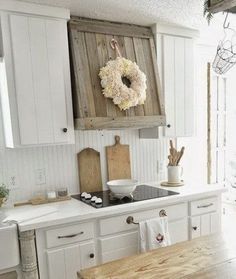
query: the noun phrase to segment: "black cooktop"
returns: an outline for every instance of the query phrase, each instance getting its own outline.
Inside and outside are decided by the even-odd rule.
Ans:
[[[118,198],[113,195],[110,191],[111,190],[95,192],[90,192],[91,196],[95,196],[102,199],[102,204],[96,206],[95,204],[82,198],[80,194],[70,196],[73,198],[79,200],[92,206],[96,208],[100,208],[105,207],[118,205],[123,204],[136,202],[151,199],[160,198],[168,196],[175,195],[179,194],[179,193],[146,185],[138,185],[132,195],[133,196],[128,197]]]

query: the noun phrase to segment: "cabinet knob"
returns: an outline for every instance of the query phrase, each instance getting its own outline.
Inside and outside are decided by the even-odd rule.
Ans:
[[[172,126],[169,124],[167,124],[167,128],[170,128]]]
[[[197,226],[195,226],[193,227],[191,228],[196,231],[197,230]]]
[[[63,128],[62,130],[65,134],[68,130],[67,128]]]
[[[92,253],[88,256],[91,258],[94,258],[95,257],[94,253]]]

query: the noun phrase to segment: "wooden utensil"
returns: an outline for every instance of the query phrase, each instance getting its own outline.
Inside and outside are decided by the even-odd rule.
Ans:
[[[129,149],[129,145],[124,145],[120,144],[120,138],[119,136],[115,136],[115,144],[112,146],[107,146],[106,149],[107,166],[108,176],[108,180],[125,179],[130,179],[131,177],[130,156]]]
[[[91,148],[86,148],[77,154],[78,164],[79,174],[80,188],[80,192],[92,192],[101,191],[103,190],[102,183],[101,171],[100,158],[100,152],[97,151]]]

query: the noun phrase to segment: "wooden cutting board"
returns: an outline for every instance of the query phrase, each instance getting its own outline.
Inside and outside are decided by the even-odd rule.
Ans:
[[[131,175],[130,158],[129,145],[124,145],[120,144],[120,138],[119,136],[115,136],[115,144],[112,146],[107,146],[106,149],[107,166],[108,174],[108,180],[125,179],[131,179]]]
[[[92,192],[101,191],[103,190],[102,183],[101,171],[100,158],[100,152],[97,151],[91,148],[86,148],[77,154],[79,173],[80,188],[80,192]]]

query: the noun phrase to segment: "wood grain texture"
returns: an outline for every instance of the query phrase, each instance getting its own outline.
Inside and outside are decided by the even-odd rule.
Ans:
[[[77,124],[75,129],[101,129],[101,120],[103,122],[102,129],[119,128],[128,128],[133,127],[135,128],[165,125],[165,121],[153,121],[150,126],[149,121],[146,121],[146,117],[157,116],[165,117],[163,98],[156,64],[156,54],[153,36],[150,28],[126,24],[120,24],[93,20],[74,18],[69,23],[70,53],[71,51],[72,76],[74,107],[74,114]],[[118,41],[120,51],[123,57],[127,58],[137,63],[141,70],[146,74],[147,80],[147,97],[144,105],[140,105],[125,111],[122,111],[113,103],[112,99],[105,98],[102,93],[102,89],[99,76],[98,76],[100,68],[105,66],[108,61],[116,58],[116,53],[110,46],[110,42],[113,37]],[[144,118],[137,118],[137,125],[133,125],[133,121],[128,117],[142,117]],[[120,117],[125,117],[124,121],[120,121]],[[90,119],[100,118],[98,121]],[[110,118],[114,119],[110,123]],[[91,126],[86,124],[90,122]]]
[[[119,35],[133,37],[149,38],[153,36],[153,35],[150,28],[149,27],[139,26],[136,25],[119,23],[103,21],[99,20],[94,20],[82,18],[80,18],[73,16],[70,21],[70,25],[75,25],[78,30],[83,32],[87,32],[98,33],[109,35]]]
[[[17,279],[17,275],[16,271],[11,271],[13,272],[9,272],[2,274],[0,274],[0,279]]]
[[[235,9],[236,5],[236,0],[217,0],[213,1],[211,0],[210,3],[208,10],[212,13],[216,13],[228,10],[229,12],[233,12],[234,14],[236,11]]]
[[[168,247],[156,249],[149,252],[115,261],[96,267],[81,271],[78,278],[88,279],[117,278],[121,279],[130,278],[139,278],[152,279],[156,278],[163,279],[198,278],[211,279],[234,278],[235,274],[233,271],[235,270],[236,250],[236,246],[235,235],[232,233],[227,233],[223,234],[217,234],[199,238],[191,241],[182,242]],[[220,277],[219,274],[228,275],[228,277]]]
[[[101,174],[100,157],[100,153],[97,151],[91,148],[86,148],[77,154],[78,164],[79,174],[80,188],[80,192],[91,192],[102,191],[102,179]]]
[[[101,129],[119,129],[120,127],[125,128],[131,128],[138,129],[136,128],[155,127],[156,125],[160,126],[164,126],[166,123],[165,117],[163,116],[126,116],[124,117],[105,117],[83,118],[79,118],[75,119],[75,128],[80,130],[84,129],[88,130]]]
[[[108,176],[108,180],[125,179],[130,179],[131,177],[130,155],[129,149],[129,145],[126,145],[120,144],[120,138],[119,136],[115,136],[115,144],[112,146],[107,146],[106,149],[107,168]]]

